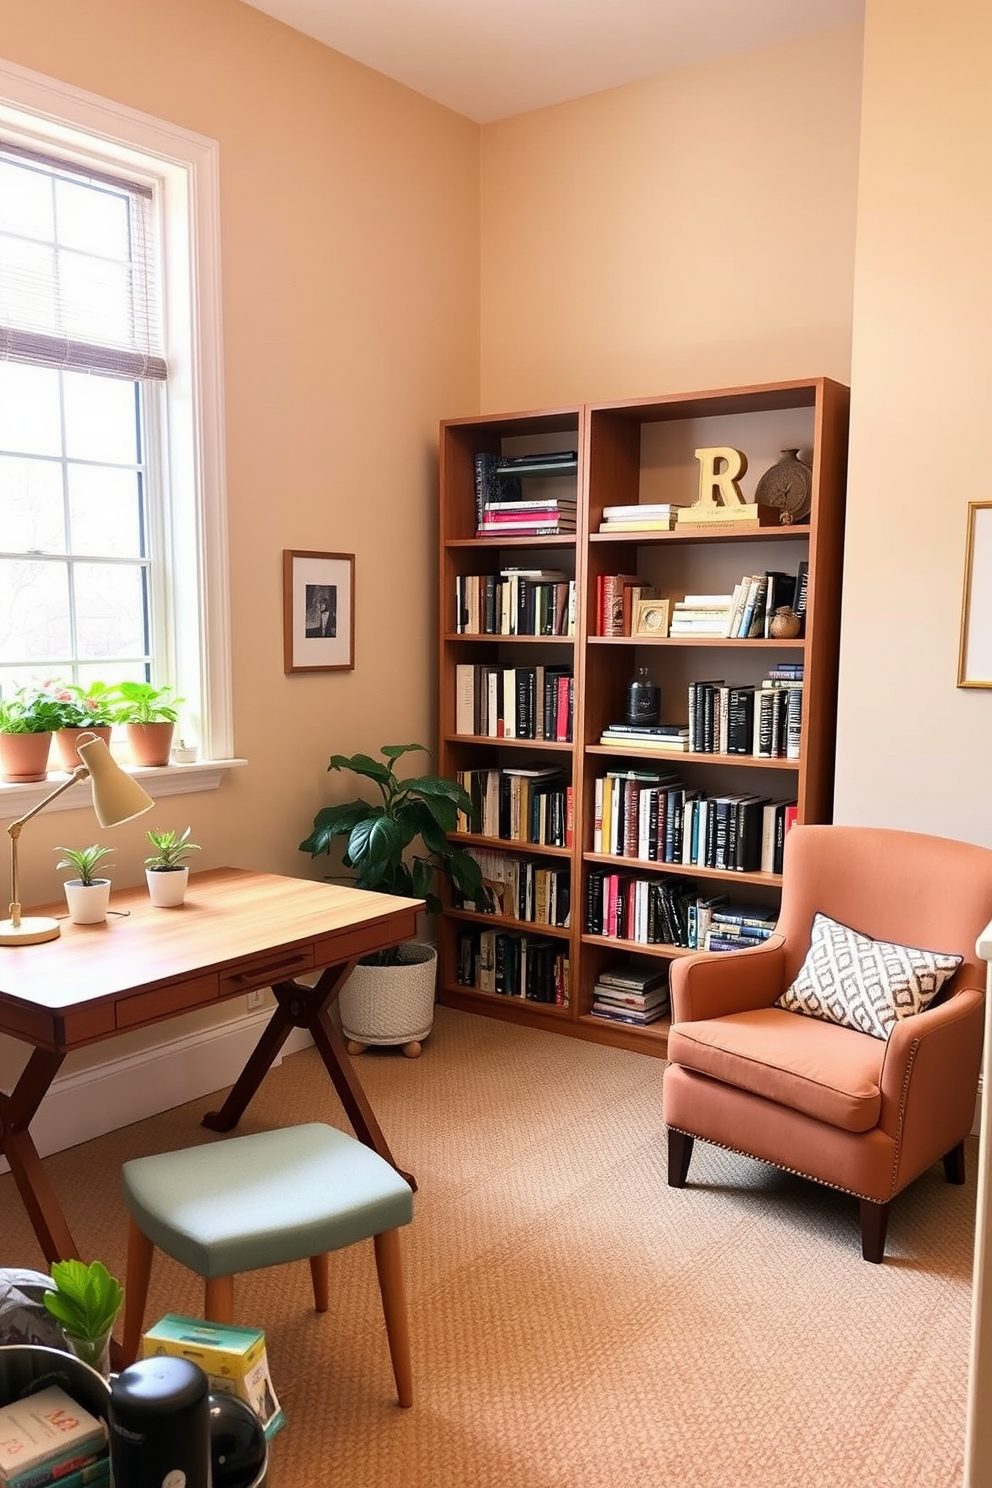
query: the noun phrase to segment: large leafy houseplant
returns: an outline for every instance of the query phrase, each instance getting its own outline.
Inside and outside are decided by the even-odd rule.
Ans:
[[[458,783],[434,774],[402,778],[395,773],[398,760],[410,752],[428,753],[425,746],[415,743],[380,747],[385,764],[365,754],[331,756],[327,771],[346,771],[373,782],[381,793],[378,803],[358,798],[343,804],[324,807],[315,815],[312,832],[299,846],[313,857],[329,852],[334,839],[345,838],[343,866],[355,870],[354,887],[425,900],[428,911],[435,912],[443,906],[434,888],[440,873],[469,898],[476,898],[481,890],[481,869],[471,854],[452,845],[447,836],[456,829],[459,811],[471,817],[473,809],[469,796]],[[377,964],[396,964],[397,950],[376,953]]]

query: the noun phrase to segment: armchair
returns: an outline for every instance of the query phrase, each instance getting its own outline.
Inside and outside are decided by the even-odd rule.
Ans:
[[[894,830],[829,825],[794,827],[786,843],[781,912],[774,937],[753,949],[681,958],[671,968],[672,1023],[663,1091],[664,1118],[668,1129],[668,1183],[684,1188],[696,1136],[858,1197],[863,1257],[876,1263],[883,1259],[890,1202],[939,1157],[950,1182],[964,1183],[964,1140],[972,1126],[983,1040],[984,968],[977,959],[976,938],[992,918],[992,850],[954,840]],[[961,964],[927,1009],[895,1021],[886,1039],[774,1005],[804,965],[817,912],[874,939],[960,955]]]

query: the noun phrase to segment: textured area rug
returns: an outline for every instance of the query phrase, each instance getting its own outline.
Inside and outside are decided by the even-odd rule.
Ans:
[[[968,1143],[969,1182],[963,1189],[946,1184],[939,1163],[894,1204],[884,1265],[861,1261],[857,1201],[697,1142],[686,1190],[668,1189],[661,1098],[664,1064],[642,1056],[441,1009],[419,1061],[385,1049],[361,1055],[356,1066],[397,1161],[418,1178],[415,1220],[404,1236],[417,1404],[407,1412],[396,1406],[370,1242],[331,1256],[331,1310],[315,1315],[306,1262],[240,1279],[236,1320],[265,1328],[272,1372],[288,1424],[271,1444],[270,1488],[661,1488],[960,1488],[963,1462],[977,1150]],[[119,1194],[119,1165],[130,1156],[215,1140],[198,1122],[218,1101],[211,1096],[53,1157],[46,1162],[86,1257],[98,1256],[123,1277],[127,1222]],[[240,1131],[321,1120],[349,1129],[316,1052],[308,1049],[270,1072]],[[45,1268],[9,1175],[0,1179],[1,1263]],[[201,1312],[201,1284],[165,1257],[156,1257],[146,1324],[168,1311]]]

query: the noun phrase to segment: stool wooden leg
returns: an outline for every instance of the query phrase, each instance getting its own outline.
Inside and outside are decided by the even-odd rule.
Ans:
[[[390,1352],[400,1405],[409,1408],[413,1403],[412,1374],[407,1308],[403,1281],[400,1233],[397,1228],[374,1235],[376,1263]]]
[[[319,1313],[327,1312],[329,1299],[328,1278],[328,1257],[326,1252],[310,1258],[310,1265],[315,1304],[315,1310]]]
[[[232,1324],[234,1319],[234,1276],[229,1275],[205,1279],[205,1319],[212,1322],[224,1324]]]
[[[135,1221],[131,1218],[128,1238],[121,1368],[133,1363],[138,1355],[154,1250],[153,1242],[146,1237],[138,1227]]]

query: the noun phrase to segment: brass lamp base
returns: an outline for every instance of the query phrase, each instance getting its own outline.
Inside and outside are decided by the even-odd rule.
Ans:
[[[60,937],[60,923],[55,919],[39,917],[23,917],[16,926],[11,918],[0,922],[0,945],[11,946],[39,944]]]

